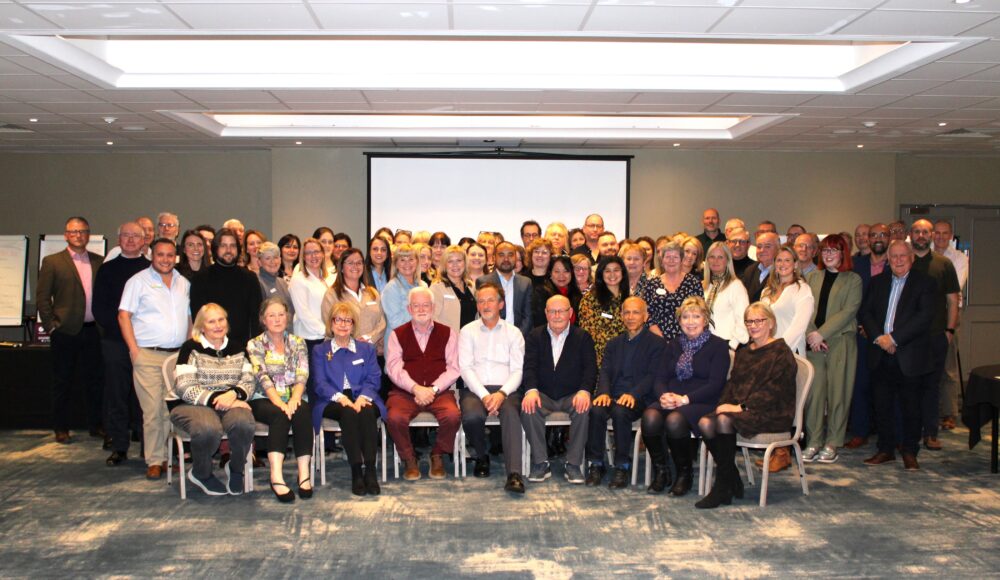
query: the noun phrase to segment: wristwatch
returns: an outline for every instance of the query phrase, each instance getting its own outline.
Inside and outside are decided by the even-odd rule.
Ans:
[[[439,390],[437,386],[432,386],[430,387],[432,391],[436,396],[438,394]]]
[[[745,403],[740,403],[739,406],[743,412],[749,411],[748,410],[748,408]]]

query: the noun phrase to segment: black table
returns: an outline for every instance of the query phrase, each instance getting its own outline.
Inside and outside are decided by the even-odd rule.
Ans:
[[[998,428],[1000,421],[1000,364],[973,368],[971,372],[965,395],[965,409],[963,413],[963,421],[969,428],[969,448],[973,448],[981,439],[981,427],[992,418],[991,473],[998,473]]]

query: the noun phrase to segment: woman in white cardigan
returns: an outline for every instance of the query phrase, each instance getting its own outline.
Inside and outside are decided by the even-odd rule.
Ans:
[[[322,319],[322,305],[325,294],[336,279],[321,243],[315,238],[309,238],[302,243],[300,268],[295,271],[289,284],[289,291],[296,314],[293,333],[306,340],[309,349],[323,341],[326,333],[326,326]]]
[[[725,242],[714,242],[706,255],[706,266],[704,270],[703,286],[705,298],[711,315],[711,333],[729,342],[729,348],[735,350],[739,345],[748,343],[749,336],[743,317],[749,303],[747,291],[740,280],[735,275],[731,252]]]
[[[806,353],[806,332],[813,313],[815,300],[809,285],[804,281],[795,267],[796,255],[793,249],[784,246],[779,249],[773,266],[761,295],[761,300],[770,306],[777,320],[776,337],[783,339],[793,352],[804,357]]]

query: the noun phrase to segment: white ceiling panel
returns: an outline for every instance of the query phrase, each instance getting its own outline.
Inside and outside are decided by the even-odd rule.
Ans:
[[[995,67],[975,73],[964,78],[961,80],[968,81],[1000,81],[1000,66],[995,66]]]
[[[32,71],[18,65],[8,59],[0,58],[0,75],[13,74],[31,74]],[[0,87],[3,87],[3,77],[0,77]]]
[[[590,7],[583,5],[547,5],[538,3],[519,5],[498,5],[490,4],[457,5],[452,8],[454,16],[454,27],[459,30],[489,30],[534,31],[542,30],[567,32],[580,30]]]
[[[16,122],[26,122],[28,116],[40,115],[47,112],[34,106],[17,102],[0,102],[0,113],[7,115],[22,115],[25,117]]]
[[[657,93],[640,93],[630,102],[633,104],[667,105],[676,104],[707,105],[717,102],[726,97],[730,93],[695,93],[673,92],[659,92]]]
[[[946,57],[942,59],[942,62],[992,63],[1000,63],[1000,41],[994,40],[985,41],[966,49]]]
[[[83,90],[100,89],[104,89],[108,87],[102,87],[82,78],[68,74],[64,74],[62,75],[47,75],[51,79],[57,81],[62,84],[59,88],[66,88],[66,87]]]
[[[811,8],[844,9],[850,8],[859,9],[869,9],[881,4],[885,0],[743,0],[739,5],[738,11],[746,7],[792,8]]]
[[[70,103],[103,102],[103,100],[81,91],[73,90],[33,90],[5,91],[0,89],[0,93],[18,100],[27,102],[44,103],[51,103],[55,102],[64,103]],[[0,87],[6,84],[0,79]]]
[[[36,14],[25,8],[15,4],[5,4],[0,4],[0,30],[6,29],[11,30],[38,29],[57,29],[60,28],[52,22]]]
[[[227,103],[276,103],[279,101],[272,95],[266,91],[226,90],[185,90],[177,92],[181,95],[186,98],[199,103],[216,103],[220,102]]]
[[[83,3],[75,4],[33,3],[26,6],[37,14],[65,28],[78,29],[186,29],[186,26],[163,6],[155,3],[137,4],[115,3]]]
[[[985,96],[1000,97],[1000,82],[974,81],[956,81],[933,88],[932,93],[938,95],[979,96]]]
[[[717,101],[718,105],[737,106],[743,105],[756,106],[761,106],[788,107],[802,104],[814,98],[814,94],[774,93],[733,93]]]
[[[877,95],[858,94],[854,95],[822,95],[815,98],[804,104],[809,107],[844,107],[867,108],[883,106],[893,102],[899,99],[899,95]]]
[[[599,5],[594,8],[586,23],[584,31],[621,31],[698,34],[707,32],[712,25],[728,12],[728,8],[710,7],[682,7],[674,8],[650,6],[633,6]]]
[[[310,7],[325,30],[445,30],[449,29],[448,8],[445,4],[430,4],[426,5],[412,4],[352,3],[348,4],[334,3],[318,3],[312,2]]]
[[[99,99],[121,103],[172,103],[193,104],[190,100],[173,91],[167,90],[121,90],[89,90],[87,93]]]
[[[557,103],[598,104],[623,104],[631,102],[635,98],[636,93],[629,92],[563,91],[544,91],[541,95],[541,100],[542,104]]]
[[[67,87],[50,78],[44,76],[33,74],[26,74],[22,75],[14,74],[3,75],[3,81],[0,89],[8,90],[21,89],[31,90],[32,89],[66,89]]]
[[[910,108],[930,108],[957,109],[978,104],[990,99],[986,97],[937,96],[929,94],[924,94],[915,96],[903,98],[893,103],[893,107]]]
[[[841,34],[858,35],[873,35],[944,36],[957,34],[994,19],[996,14],[984,13],[900,11],[885,11],[870,12],[839,31]]]
[[[329,103],[367,103],[362,91],[313,90],[277,90],[269,92],[281,101],[287,103],[314,103],[318,102]]]
[[[274,4],[208,4],[168,4],[171,10],[196,29],[273,31],[278,30],[317,30],[318,26],[304,5]]]
[[[926,80],[934,80],[947,81],[956,80],[994,66],[986,63],[936,62],[926,65],[897,77],[903,79]]]
[[[131,114],[127,110],[114,104],[101,102],[81,103],[56,103],[40,103],[39,106],[50,112],[68,116],[80,114],[92,114],[99,115],[112,114],[117,116]]]
[[[950,0],[945,1],[939,0],[889,0],[878,8],[882,9],[905,10],[919,10],[938,11],[947,6]],[[1000,13],[1000,0],[975,0],[967,4],[957,6],[956,9],[962,12],[989,12]]]
[[[889,80],[873,86],[860,92],[859,94],[894,95],[911,95],[931,89],[942,84],[941,81],[931,80]]]
[[[821,10],[748,8],[734,10],[710,31],[714,33],[763,34],[791,34],[798,35],[821,34],[833,34],[844,27],[864,13],[856,10]]]

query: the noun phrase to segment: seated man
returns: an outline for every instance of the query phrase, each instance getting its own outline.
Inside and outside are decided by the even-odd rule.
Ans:
[[[631,464],[632,424],[653,401],[652,389],[655,372],[663,357],[665,341],[646,329],[647,307],[642,298],[633,296],[626,299],[622,305],[622,318],[626,331],[610,341],[607,345],[597,384],[597,394],[590,412],[590,429],[587,448],[587,459],[591,462],[585,484],[595,487],[601,483],[606,472],[604,460],[606,442],[605,431],[608,419],[612,421],[615,440],[614,472],[608,488],[618,489],[627,487]]]
[[[439,424],[437,438],[432,449],[429,476],[434,479],[445,478],[443,454],[453,453],[454,440],[460,424],[461,416],[452,389],[459,375],[457,335],[446,325],[433,323],[434,296],[426,286],[418,286],[409,290],[407,308],[412,320],[400,326],[390,334],[386,349],[386,370],[394,386],[388,394],[387,406],[387,429],[405,466],[404,479],[411,481],[420,479],[421,473],[410,438],[409,422],[422,411],[432,412]]]
[[[545,417],[554,412],[568,413],[570,417],[570,444],[566,454],[565,477],[570,483],[579,484],[585,482],[582,471],[592,391],[597,373],[594,341],[587,332],[570,324],[573,310],[567,297],[558,294],[548,299],[545,310],[547,323],[532,330],[526,339],[524,369],[522,384],[524,389],[521,420],[531,451],[531,469],[527,480],[540,483],[551,476],[545,437]]]
[[[485,282],[476,291],[477,308],[480,318],[464,326],[460,331],[459,344],[459,358],[462,377],[466,388],[461,390],[460,397],[464,431],[476,454],[475,477],[489,477],[490,460],[485,427],[487,414],[500,417],[503,449],[507,479],[504,490],[516,493],[525,493],[521,472],[522,443],[519,410],[521,397],[518,391],[521,382],[524,353],[524,338],[516,326],[500,318],[500,312],[504,305],[504,292],[500,286],[492,282]]]

